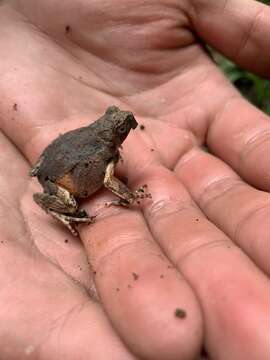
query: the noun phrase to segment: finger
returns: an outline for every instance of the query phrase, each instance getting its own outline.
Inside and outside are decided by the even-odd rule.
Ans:
[[[238,174],[252,184],[261,189],[266,190],[270,190],[270,171],[268,158],[268,154],[270,150],[270,126],[269,117],[254,107],[242,98],[235,98],[227,101],[226,105],[221,107],[214,120],[210,125],[207,137],[207,144],[214,153],[224,160],[236,170]]]
[[[234,360],[255,359],[268,359],[270,355],[270,350],[267,332],[267,323],[270,319],[269,305],[270,297],[270,287],[268,281],[265,277],[239,248],[235,246],[225,234],[214,225],[209,222],[193,202],[187,192],[172,173],[162,168],[153,169],[145,176],[152,193],[153,201],[152,206],[145,206],[144,211],[150,229],[169,259],[180,269],[195,291],[202,306],[205,323],[205,330],[206,346],[211,358],[225,360],[230,359]]]
[[[246,184],[237,174],[224,163],[210,154],[195,149],[178,163],[176,170],[179,177],[183,182],[191,194],[193,198],[210,220],[216,224],[221,229],[249,255],[256,263],[260,267],[268,274],[270,274],[270,268],[268,256],[270,250],[269,239],[269,235],[270,229],[268,219],[270,208],[270,197],[269,193],[259,191]]]
[[[270,29],[270,7],[257,1],[250,0],[246,1],[240,0],[225,0],[221,1],[209,0],[192,0],[193,7],[190,13],[194,27],[199,36],[208,43],[238,64],[250,70],[266,76],[270,75],[269,61],[267,56],[262,55],[270,51],[270,37],[268,36]]]
[[[114,326],[126,344],[141,358],[156,359],[158,354],[158,359],[186,359],[195,358],[200,349],[202,336],[202,322],[200,310],[193,292],[181,274],[171,264],[154,241],[138,208],[109,207],[104,209],[105,202],[115,195],[103,193],[104,195],[99,194],[87,204],[90,215],[97,215],[96,223],[88,227],[81,227],[81,237],[92,265],[96,273],[95,277],[97,289],[105,309]],[[123,167],[128,180],[128,186],[133,190],[145,184],[144,173],[152,163],[157,163],[157,159],[147,150],[143,139],[132,132],[129,136],[129,141],[124,144],[122,151],[124,162]],[[138,149],[136,157],[132,156],[134,149]],[[163,333],[166,326],[166,334]]]
[[[193,359],[199,352],[201,344],[202,327],[199,307],[192,291],[181,274],[170,263],[155,244],[141,214],[136,210],[114,208],[104,209],[102,205],[106,200],[99,197],[100,200],[92,201],[90,210],[95,211],[98,215],[96,223],[88,227],[81,227],[81,236],[87,252],[96,274],[95,279],[98,292],[105,309],[115,328],[125,342],[140,358],[151,359],[183,359]]]

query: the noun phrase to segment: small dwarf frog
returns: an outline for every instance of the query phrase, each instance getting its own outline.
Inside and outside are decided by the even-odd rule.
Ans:
[[[114,169],[120,157],[119,152],[119,148],[129,133],[131,129],[135,129],[138,125],[132,113],[128,111],[122,111],[115,106],[111,106],[106,110],[105,114],[89,126],[83,127],[73,130],[61,135],[45,148],[36,164],[30,172],[30,176],[37,177],[44,190],[44,193],[35,193],[33,196],[34,200],[40,207],[67,226],[74,235],[77,235],[77,229],[73,226],[79,223],[90,223],[94,221],[95,216],[89,217],[85,210],[78,210],[78,204],[76,199],[87,198],[103,186],[103,185],[117,195],[120,199],[106,204],[128,205],[133,203],[136,199],[151,196],[145,192],[145,185],[134,192],[130,191],[127,186],[114,176]]]

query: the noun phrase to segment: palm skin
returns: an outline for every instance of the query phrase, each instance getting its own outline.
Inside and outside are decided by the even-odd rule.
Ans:
[[[0,62],[2,71],[0,113],[2,134],[1,141],[1,202],[1,317],[0,340],[3,359],[134,359],[193,359],[198,356],[203,340],[212,359],[268,359],[270,351],[267,337],[270,295],[267,232],[269,194],[255,189],[270,190],[269,168],[265,155],[269,147],[269,120],[240,97],[210,60],[195,33],[243,65],[264,74],[270,74],[265,57],[257,58],[261,47],[270,48],[270,40],[258,36],[267,29],[268,9],[256,3],[249,2],[247,11],[240,14],[241,2],[233,1],[219,3],[208,1],[110,1],[106,2],[74,1],[15,1],[3,2],[0,8],[1,38]],[[84,204],[91,214],[98,214],[98,222],[88,227],[80,227],[80,243],[32,202],[32,194],[39,185],[28,177],[29,166],[34,163],[45,146],[58,134],[94,121],[111,104],[133,111],[138,121],[146,127],[129,135],[123,150],[124,163],[120,166],[133,188],[147,182],[154,200],[143,202],[141,209],[103,208],[109,193],[100,193]],[[186,317],[180,319],[174,316],[177,308],[185,309]],[[94,276],[100,302],[92,298]],[[203,152],[198,146],[206,144],[214,155]]]

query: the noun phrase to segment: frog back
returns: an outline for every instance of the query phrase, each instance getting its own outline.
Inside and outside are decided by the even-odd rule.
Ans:
[[[80,128],[61,135],[50,144],[44,151],[41,156],[42,161],[40,162],[37,176],[40,182],[44,185],[48,180],[56,183],[65,176],[73,175],[77,178],[76,182],[80,182],[80,178],[97,173],[97,168],[99,169],[98,173],[100,178],[100,169],[106,167],[107,164],[117,151],[116,149],[110,149],[108,145],[98,138],[87,128]]]

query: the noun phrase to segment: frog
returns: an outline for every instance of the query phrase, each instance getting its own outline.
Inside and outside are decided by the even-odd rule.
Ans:
[[[120,110],[117,106],[111,105],[102,116],[88,125],[72,130],[60,135],[45,148],[30,171],[30,177],[36,177],[44,190],[33,194],[34,201],[46,212],[66,226],[74,236],[78,236],[78,224],[84,223],[89,224],[96,221],[96,215],[90,217],[85,210],[79,210],[79,201],[92,195],[104,186],[113,193],[117,195],[119,199],[106,202],[106,206],[115,205],[126,206],[131,205],[137,200],[150,196],[146,183],[133,192],[128,186],[114,175],[116,166],[121,157],[120,152],[123,143],[130,131],[139,125],[131,111]]]

